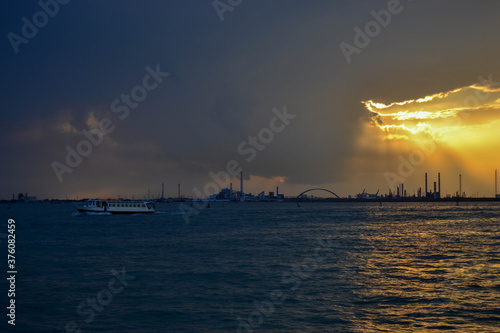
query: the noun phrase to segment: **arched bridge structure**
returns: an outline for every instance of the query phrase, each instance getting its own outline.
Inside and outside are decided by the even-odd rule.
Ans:
[[[340,199],[340,197],[335,193],[327,189],[321,188],[311,188],[313,189],[309,189],[299,194],[296,198],[297,205],[300,207],[299,202],[298,204],[298,199],[303,195],[311,191],[317,191],[315,190],[321,191],[325,191],[335,196],[335,197]]]
[[[309,189],[299,194],[296,198],[297,199],[301,198],[299,197],[301,196],[308,192],[317,190],[324,191],[325,191],[332,194],[337,198],[340,198],[337,194],[327,189],[321,188],[311,188],[313,189]]]

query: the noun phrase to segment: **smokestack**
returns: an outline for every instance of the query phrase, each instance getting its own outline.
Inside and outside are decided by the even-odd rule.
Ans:
[[[438,173],[438,198],[441,198],[441,194],[440,179],[440,173]]]
[[[438,183],[434,182],[434,199],[438,198],[437,197],[437,184]]]
[[[161,199],[164,199],[164,183],[162,183],[162,192]]]
[[[428,193],[428,184],[427,177],[427,173],[425,173],[425,197],[427,197]]]
[[[240,187],[241,197],[243,197],[243,171],[241,171],[240,174]]]
[[[403,197],[405,197],[404,186],[403,182],[401,185],[401,193]]]
[[[278,197],[279,193],[279,187],[276,187],[276,197]]]
[[[181,184],[179,182],[178,184],[178,198],[180,198],[180,188]]]
[[[462,178],[460,173],[459,178],[459,197],[462,197]]]

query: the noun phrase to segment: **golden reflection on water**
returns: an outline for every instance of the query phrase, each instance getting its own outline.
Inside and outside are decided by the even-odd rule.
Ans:
[[[500,326],[500,259],[499,255],[500,231],[495,215],[482,218],[461,218],[459,213],[449,207],[441,208],[437,211],[424,211],[420,208],[402,209],[396,212],[374,207],[368,224],[362,226],[358,244],[347,251],[342,260],[346,268],[344,272],[350,282],[355,306],[348,311],[354,324],[352,328],[356,332],[388,331],[415,332],[430,330],[439,331],[443,330],[460,332],[467,331],[500,331],[496,326]],[[441,220],[439,215],[447,215]]]

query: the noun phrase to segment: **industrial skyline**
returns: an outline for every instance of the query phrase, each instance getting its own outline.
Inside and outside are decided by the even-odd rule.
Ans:
[[[437,172],[437,181],[430,181],[433,186],[429,187],[429,181],[428,173],[425,173],[423,186],[408,190],[403,183],[399,184],[396,188],[389,189],[385,192],[378,189],[375,194],[366,192],[366,189],[355,195],[353,193],[342,196],[342,198],[374,199],[389,198],[405,198],[428,199],[472,198],[495,198],[500,199],[500,195],[498,192],[498,170],[495,168],[494,177],[494,189],[491,195],[485,195],[481,196],[471,188],[468,192],[462,190],[462,175],[458,174],[458,186],[456,192],[451,192],[445,191],[444,196],[441,190],[441,173]],[[227,187],[220,187],[219,191],[215,193],[210,193],[204,196],[200,196],[181,194],[181,183],[177,183],[177,190],[176,195],[165,195],[165,183],[161,182],[161,192],[151,195],[150,189],[147,189],[147,194],[144,195],[143,199],[165,201],[169,200],[173,201],[181,199],[222,199],[232,201],[252,201],[260,198],[260,200],[294,198],[296,197],[296,193],[291,193],[287,195],[279,191],[279,186],[275,186],[275,192],[263,190],[254,193],[250,192],[244,192],[244,182],[243,171],[241,171],[239,179],[240,187],[239,191],[233,189],[233,182],[230,182]],[[37,201],[37,196],[30,196],[26,193],[12,194],[12,200],[30,202]],[[113,197],[128,199],[141,198],[141,196],[136,194],[128,195],[117,194]],[[76,197],[77,200],[87,198],[81,195]],[[324,197],[324,192],[323,196],[318,194],[314,197],[320,198]],[[76,198],[70,198],[72,201]]]

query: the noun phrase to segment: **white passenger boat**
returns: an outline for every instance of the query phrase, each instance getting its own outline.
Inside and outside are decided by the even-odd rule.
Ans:
[[[155,213],[155,206],[153,202],[147,201],[134,201],[112,200],[88,199],[81,204],[76,208],[80,212],[86,212],[103,213],[108,212],[114,214],[132,214],[151,213]]]

